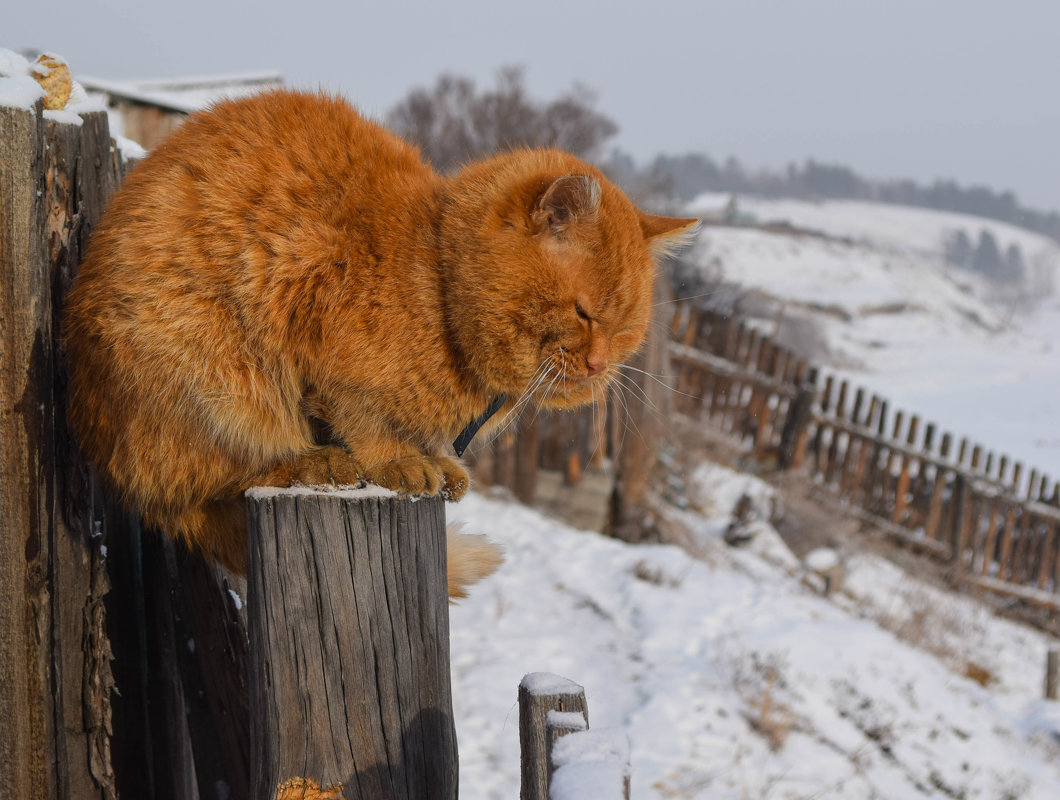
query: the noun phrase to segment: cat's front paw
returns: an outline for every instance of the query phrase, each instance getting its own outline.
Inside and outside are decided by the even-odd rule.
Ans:
[[[465,469],[452,458],[421,455],[402,458],[380,464],[366,470],[363,477],[370,482],[405,494],[416,495],[435,495],[441,492],[446,499],[457,500],[465,494],[470,484],[470,479]]]
[[[442,495],[446,500],[455,501],[462,499],[470,487],[471,483],[469,473],[458,461],[447,457],[437,457],[438,461],[443,473]]]

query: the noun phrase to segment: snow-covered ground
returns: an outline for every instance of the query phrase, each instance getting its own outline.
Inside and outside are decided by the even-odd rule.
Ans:
[[[820,359],[844,376],[888,398],[895,407],[921,414],[953,431],[1054,475],[1060,474],[1060,432],[1053,399],[1060,394],[1060,295],[1060,246],[1045,237],[1002,223],[959,214],[862,202],[820,202],[739,198],[739,209],[762,222],[783,220],[801,228],[818,231],[836,239],[768,233],[750,228],[706,228],[688,257],[710,275],[750,287],[787,302],[786,316],[812,320],[826,348]],[[979,277],[945,264],[944,242],[957,230],[966,230],[973,242],[982,228],[992,233],[1003,251],[1013,244],[1021,248],[1027,275],[1017,291],[999,289]],[[719,209],[729,198],[706,194],[691,205],[693,213]]]
[[[1060,796],[1060,703],[1041,701],[1046,637],[992,617],[977,605],[936,592],[876,557],[860,554],[846,562],[845,592],[830,603],[805,585],[803,569],[768,522],[771,490],[755,478],[704,463],[690,479],[690,510],[670,513],[694,534],[697,558],[673,546],[633,546],[564,526],[522,506],[473,493],[448,511],[471,531],[489,533],[507,548],[507,564],[451,611],[453,682],[463,796],[484,800],[516,797],[519,777],[517,687],[525,672],[548,671],[569,677],[586,686],[591,728],[616,727],[630,737],[633,797],[639,798],[991,798],[1054,798]],[[734,550],[721,543],[734,504],[743,493],[753,497],[755,538],[747,549]]]

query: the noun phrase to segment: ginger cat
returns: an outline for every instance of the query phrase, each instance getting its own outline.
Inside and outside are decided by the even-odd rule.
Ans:
[[[136,167],[116,195],[87,252],[65,310],[64,326],[71,371],[70,419],[86,454],[148,523],[184,539],[238,572],[245,570],[246,534],[242,495],[249,486],[370,482],[405,493],[462,496],[469,487],[468,473],[446,450],[450,442],[495,401],[507,399],[494,424],[523,398],[546,407],[568,407],[598,398],[620,362],[636,350],[649,323],[655,257],[687,237],[697,221],[656,217],[639,212],[598,170],[563,151],[512,151],[469,166],[449,179],[425,165],[416,149],[332,96],[279,91],[221,104],[194,116]],[[453,574],[479,572],[466,548],[450,551],[451,588],[470,580]]]

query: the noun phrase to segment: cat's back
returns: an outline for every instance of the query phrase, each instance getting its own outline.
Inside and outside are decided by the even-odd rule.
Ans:
[[[324,94],[279,90],[221,103],[204,112],[194,114],[135,169],[115,197],[103,237],[147,226],[180,234],[166,241],[179,245],[203,232],[217,240],[230,236],[260,238],[314,223],[339,225],[350,204],[359,205],[378,187],[398,180],[429,181],[432,174],[415,149],[374,122],[363,117],[343,99]],[[131,235],[126,243],[133,246],[139,235]]]
[[[221,103],[194,115],[135,167],[115,195],[99,229],[94,234],[71,295],[66,318],[74,334],[134,339],[150,336],[168,318],[178,327],[203,313],[245,315],[249,306],[261,302],[263,288],[279,279],[299,280],[313,262],[325,263],[372,247],[362,244],[384,231],[438,180],[415,148],[360,114],[343,99],[321,93],[279,90]]]

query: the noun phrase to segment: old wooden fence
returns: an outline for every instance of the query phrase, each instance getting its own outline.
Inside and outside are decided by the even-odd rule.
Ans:
[[[450,694],[444,515],[442,500],[352,499],[332,493],[272,491],[247,500],[253,535],[248,586],[127,515],[79,454],[66,426],[66,358],[58,332],[59,312],[88,240],[126,169],[110,137],[105,113],[83,114],[79,125],[49,120],[38,103],[31,109],[0,107],[0,660],[0,800],[113,800],[118,797],[187,800],[267,798],[447,798],[457,796],[457,763]],[[579,772],[577,747],[563,761],[569,775]],[[614,775],[629,776],[623,761]],[[629,791],[618,781],[616,799]]]
[[[951,433],[917,415],[892,408],[886,399],[821,373],[759,331],[720,312],[680,303],[674,305],[669,353],[676,382],[675,409],[694,418],[708,420],[751,446],[753,455],[768,467],[806,470],[819,485],[835,493],[854,510],[902,540],[952,564],[962,580],[1045,607],[1060,607],[1060,485],[1040,472]]]

